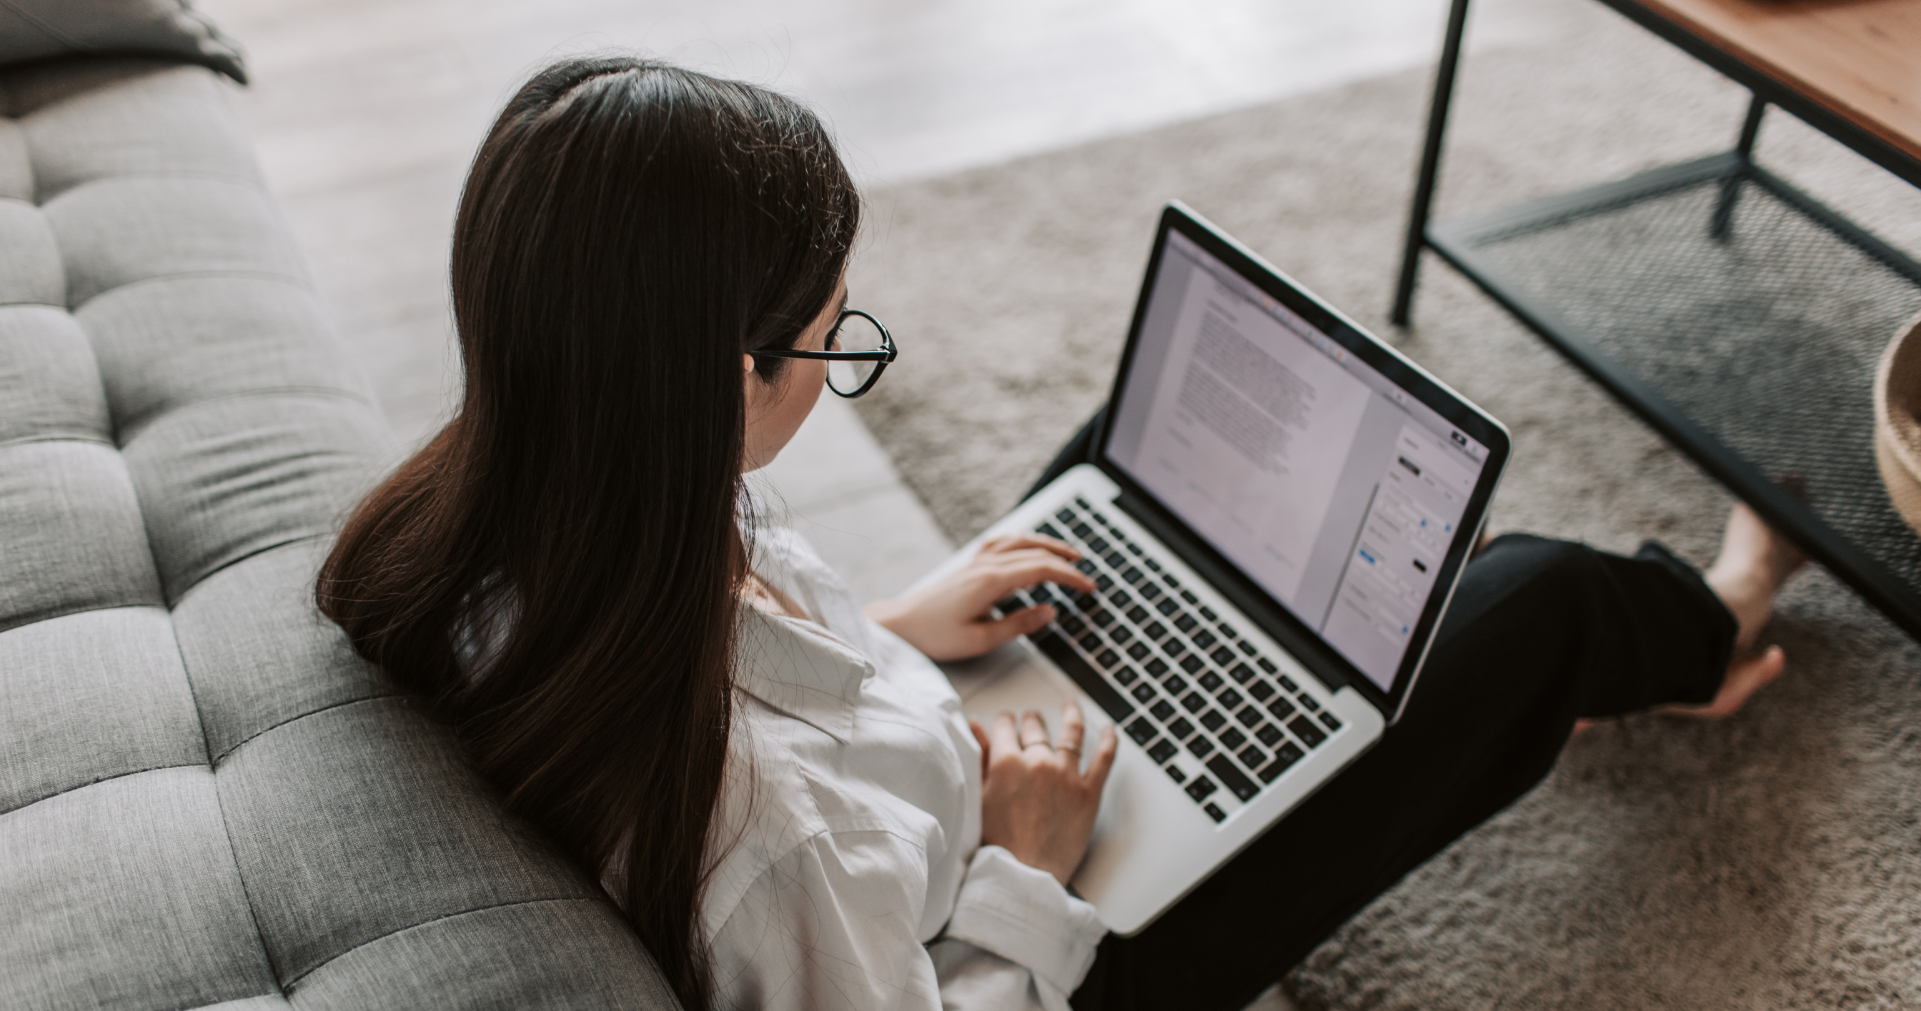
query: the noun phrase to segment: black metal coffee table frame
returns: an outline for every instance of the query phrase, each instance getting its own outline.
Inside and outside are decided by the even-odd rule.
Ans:
[[[1442,224],[1428,221],[1469,0],[1454,0],[1450,13],[1392,316],[1397,326],[1408,323],[1420,252],[1431,248],[1911,635],[1921,638],[1921,541],[1894,515],[1873,465],[1870,409],[1872,362],[1896,329],[1886,321],[1921,308],[1921,265],[1752,162],[1752,148],[1766,106],[1780,106],[1914,185],[1921,186],[1921,163],[1632,0],[1602,1],[1750,89],[1753,96],[1734,151],[1615,182]],[[1742,257],[1758,255],[1737,245],[1775,238],[1768,270],[1805,273],[1806,286],[1857,284],[1853,323],[1803,337],[1799,331],[1771,332],[1763,321],[1745,346],[1739,330],[1690,346],[1694,324],[1712,330],[1713,322],[1687,316],[1690,295],[1709,306],[1741,294],[1704,290]],[[1607,286],[1583,276],[1598,265],[1582,256],[1622,257],[1607,246],[1643,235],[1661,243],[1648,270],[1672,265],[1679,278],[1639,317],[1634,297],[1612,298]],[[1720,381],[1700,358],[1718,351],[1750,368],[1726,389],[1702,384]],[[1833,407],[1773,417],[1791,396]],[[1818,257],[1801,263],[1781,254],[1788,236]],[[1805,489],[1793,494],[1776,481],[1789,473],[1802,477]],[[1558,264],[1575,284],[1542,284]],[[1757,238],[1732,233],[1742,228],[1773,230]],[[1728,403],[1746,392],[1756,403]]]

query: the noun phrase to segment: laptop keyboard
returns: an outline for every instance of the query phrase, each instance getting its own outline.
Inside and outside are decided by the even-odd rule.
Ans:
[[[1078,497],[1036,530],[1076,546],[1085,555],[1077,566],[1097,582],[1098,592],[1084,595],[1050,583],[1012,596],[996,605],[1004,614],[1032,604],[1053,603],[1057,621],[1029,639],[1063,670],[1217,823],[1228,817],[1221,791],[1246,804],[1343,725],[1314,695],[1155,560],[1152,552]]]

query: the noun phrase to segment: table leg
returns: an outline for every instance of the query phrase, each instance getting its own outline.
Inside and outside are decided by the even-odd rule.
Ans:
[[[1452,0],[1430,111],[1422,158],[1409,219],[1403,258],[1390,319],[1396,326],[1405,326],[1409,322],[1412,298],[1419,258],[1425,243],[1425,229],[1428,222],[1447,117],[1461,45],[1469,0]]]
[[[1724,241],[1728,238],[1732,215],[1745,179],[1743,175],[1734,175],[1723,181],[1719,199],[1711,222],[1710,235],[1716,241]],[[1736,151],[1744,163],[1750,161],[1762,118],[1768,103],[1756,94],[1751,99],[1737,145]]]

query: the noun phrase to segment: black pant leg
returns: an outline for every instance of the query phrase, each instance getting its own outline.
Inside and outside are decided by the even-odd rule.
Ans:
[[[1734,638],[1734,619],[1690,568],[1652,544],[1630,559],[1575,544],[1512,534],[1497,540],[1468,567],[1404,716],[1374,747],[1139,936],[1105,939],[1096,965],[1074,999],[1076,1008],[1241,1008],[1367,904],[1442,848],[1531,789],[1552,768],[1575,719],[1711,698],[1723,676]]]

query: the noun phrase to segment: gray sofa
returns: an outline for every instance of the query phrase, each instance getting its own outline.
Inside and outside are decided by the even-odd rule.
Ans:
[[[343,513],[395,457],[382,417],[337,339],[212,70],[169,60],[87,57],[0,68],[0,1008],[673,1006],[648,957],[590,879],[526,827],[507,818],[443,733],[388,689],[312,604],[312,576]]]

